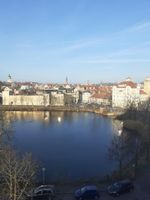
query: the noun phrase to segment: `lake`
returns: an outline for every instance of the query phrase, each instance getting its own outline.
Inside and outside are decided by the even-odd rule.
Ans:
[[[8,115],[13,120],[13,124],[12,143],[14,144],[15,148],[22,152],[32,152],[33,158],[39,161],[41,170],[45,168],[46,181],[74,180],[83,179],[87,179],[95,177],[102,177],[106,175],[111,173],[115,168],[116,164],[108,159],[108,147],[110,146],[112,138],[115,133],[114,127],[112,119],[108,118],[98,115],[90,113],[61,112],[9,112]],[[42,180],[42,173],[41,178]]]

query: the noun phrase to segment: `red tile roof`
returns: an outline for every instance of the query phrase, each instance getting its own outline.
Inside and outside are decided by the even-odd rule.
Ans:
[[[120,82],[118,86],[120,87],[124,87],[129,86],[132,88],[136,88],[137,86],[137,84],[131,81],[122,81],[124,82]]]
[[[91,96],[91,98],[102,99],[111,99],[111,95],[112,97],[111,93],[99,93],[101,94],[96,93],[95,94]]]
[[[144,95],[148,94],[143,90],[140,90],[140,94],[146,94]]]

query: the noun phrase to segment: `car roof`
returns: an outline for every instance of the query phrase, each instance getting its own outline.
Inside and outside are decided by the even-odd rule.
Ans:
[[[33,195],[32,200],[49,200],[49,196],[43,195],[41,196],[34,196]]]
[[[54,189],[54,186],[52,185],[42,185],[36,188],[35,189],[34,191],[36,192],[43,189],[51,189],[49,190]]]
[[[123,180],[122,180],[117,183],[125,184],[132,183],[131,180],[127,179]]]
[[[86,190],[97,190],[97,187],[94,185],[90,185],[82,187],[83,188]]]

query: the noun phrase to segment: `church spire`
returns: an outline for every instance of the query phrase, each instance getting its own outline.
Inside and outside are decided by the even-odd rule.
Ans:
[[[68,83],[68,77],[66,75],[66,81],[65,81],[67,85]]]
[[[11,75],[9,73],[8,78],[7,82],[9,83],[12,83],[13,81]]]
[[[9,73],[8,78],[11,79],[11,75]]]

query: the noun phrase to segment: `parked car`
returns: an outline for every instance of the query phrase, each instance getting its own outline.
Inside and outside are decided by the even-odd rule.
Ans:
[[[50,196],[46,195],[43,195],[39,196],[34,196],[26,197],[26,200],[52,200],[52,198]]]
[[[133,183],[129,180],[121,180],[123,181],[119,181],[112,184],[113,185],[108,186],[108,190],[107,188],[109,194],[113,196],[119,196],[121,194],[128,192],[133,191],[134,187]]]
[[[90,186],[85,186],[75,191],[75,198],[78,200],[95,199],[98,199],[100,196],[99,192],[97,187],[93,185]]]
[[[55,189],[53,185],[42,185],[38,187],[34,189],[34,190],[27,194],[27,198],[29,199],[42,200],[42,199],[51,200],[55,197]]]

